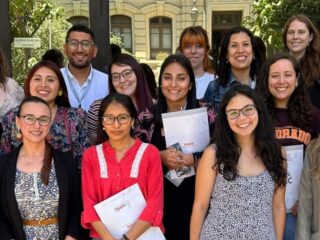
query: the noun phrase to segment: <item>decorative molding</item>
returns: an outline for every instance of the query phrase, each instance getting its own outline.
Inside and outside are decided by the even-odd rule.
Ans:
[[[76,16],[81,15],[81,1],[73,1],[73,14]]]
[[[164,15],[165,1],[156,1],[157,13],[157,14],[161,16],[162,15]]]
[[[116,10],[117,14],[122,14],[123,12],[123,0],[115,0]]]

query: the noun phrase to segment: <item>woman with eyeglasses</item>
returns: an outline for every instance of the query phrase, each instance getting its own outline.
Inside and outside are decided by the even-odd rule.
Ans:
[[[159,78],[158,102],[145,111],[140,113],[135,131],[138,138],[145,142],[148,142],[154,145],[160,150],[164,173],[167,174],[169,170],[178,169],[185,167],[196,167],[201,153],[185,154],[183,152],[172,147],[167,147],[166,142],[161,114],[164,113],[175,112],[203,107],[207,107],[206,103],[196,99],[196,86],[194,73],[190,61],[184,55],[176,54],[167,57],[161,67]],[[182,183],[178,186],[174,185],[168,178],[164,177],[164,216],[165,236],[167,240],[189,240],[189,226],[192,207],[194,196],[194,187],[195,177],[191,176],[183,179]],[[211,131],[215,122],[216,114],[213,109],[208,107],[208,121]],[[189,126],[193,128],[198,126]]]
[[[41,98],[49,104],[52,118],[51,119],[52,122],[49,133],[47,137],[48,142],[55,148],[64,152],[71,151],[74,157],[78,162],[79,169],[81,166],[81,161],[83,150],[89,146],[89,140],[87,130],[86,113],[80,108],[71,108],[68,98],[67,89],[62,75],[59,68],[52,61],[40,61],[31,68],[24,83],[24,91],[26,96],[36,96]],[[16,126],[14,119],[17,115],[18,108],[13,108],[4,115],[2,123],[3,127],[3,133],[1,141],[1,153],[2,155],[11,151],[21,143],[20,133]]]
[[[286,151],[288,158],[288,177],[286,191],[286,226],[284,238],[289,240],[294,239],[297,217],[298,193],[298,189],[303,163],[304,150],[313,138],[317,137],[320,131],[320,110],[312,106],[308,95],[306,91],[304,82],[301,74],[299,65],[295,58],[286,54],[279,54],[268,59],[262,68],[257,81],[256,89],[258,93],[262,98],[268,109],[274,124],[274,134]]]
[[[286,181],[285,159],[282,155],[281,146],[275,138],[273,133],[272,122],[265,106],[260,98],[249,86],[241,85],[229,89],[223,97],[214,132],[214,143],[206,149],[199,163],[196,176],[195,193],[190,229],[190,240],[207,240],[216,239],[223,240],[236,239],[259,240],[272,239],[282,240],[285,221],[285,211],[284,196]]]
[[[61,152],[52,148],[50,144],[46,142],[46,137],[50,130],[52,114],[49,104],[40,97],[26,97],[19,106],[15,120],[22,142],[20,146],[0,159],[0,239],[14,239],[18,240],[45,239],[74,240],[79,238],[81,234],[80,216],[82,207],[80,188],[80,178],[76,160],[72,158],[71,154]]]
[[[137,183],[146,201],[146,206],[136,222],[135,221],[122,239],[127,240],[131,240],[136,239],[151,226],[158,226],[163,230],[162,224],[163,206],[163,186],[161,162],[159,151],[151,144],[142,143],[139,139],[135,139],[133,135],[133,130],[134,122],[137,117],[136,107],[129,96],[118,93],[112,93],[103,99],[100,105],[98,118],[99,122],[98,141],[99,145],[92,146],[84,152],[82,167],[82,194],[84,205],[84,210],[82,214],[82,223],[83,227],[90,229],[90,236],[96,239],[115,239],[111,234],[109,229],[102,223],[94,208],[94,205]],[[100,169],[106,169],[105,173]]]
[[[110,93],[119,93],[127,95],[131,98],[138,113],[143,111],[154,103],[150,93],[145,75],[143,70],[135,58],[128,54],[117,54],[113,59],[109,66],[108,72],[109,78],[109,89]],[[95,143],[97,136],[98,111],[101,103],[102,98],[92,103],[88,112],[88,127],[91,143]]]

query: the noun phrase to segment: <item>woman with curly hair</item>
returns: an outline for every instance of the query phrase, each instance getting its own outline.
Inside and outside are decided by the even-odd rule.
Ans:
[[[255,91],[245,85],[238,85],[227,91],[222,101],[215,128],[214,143],[206,149],[199,163],[196,177],[195,198],[191,219],[190,234],[190,240],[202,240],[217,239],[221,240],[234,239],[262,240],[269,239],[282,239],[285,225],[285,205],[284,200],[286,180],[286,165],[279,142],[274,138],[272,122],[265,106]],[[209,203],[210,207],[208,212]]]
[[[283,41],[286,49],[289,53],[292,56],[300,63],[301,69],[301,73],[305,83],[308,87],[307,89],[309,93],[311,100],[312,104],[320,108],[320,38],[319,33],[317,29],[309,18],[304,15],[300,14],[291,16],[287,21],[284,28],[283,35]]]
[[[204,96],[204,100],[213,104],[216,110],[218,110],[224,93],[232,86],[240,84],[248,85],[253,89],[255,88],[256,82],[255,80],[261,65],[261,60],[260,51],[255,38],[251,31],[244,27],[235,27],[230,30],[222,41],[218,58],[217,79],[209,84]]]
[[[288,182],[286,190],[286,210],[287,214],[286,221],[286,227],[284,239],[294,239],[297,211],[298,185],[301,173],[303,162],[303,152],[305,148],[313,138],[317,137],[320,131],[320,112],[317,108],[312,106],[306,91],[302,75],[301,76],[299,65],[295,58],[286,54],[278,54],[267,60],[261,71],[257,81],[257,85],[256,89],[258,93],[263,99],[268,109],[273,121],[275,129],[275,136],[279,140],[281,145],[286,147],[287,152],[293,148],[300,152],[293,157],[288,159]]]

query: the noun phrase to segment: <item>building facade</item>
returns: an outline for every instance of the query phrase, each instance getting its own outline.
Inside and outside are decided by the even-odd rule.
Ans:
[[[147,60],[158,59],[167,54],[174,53],[179,43],[179,37],[184,28],[194,25],[201,25],[207,30],[213,54],[217,52],[221,40],[224,35],[230,28],[240,25],[243,18],[250,14],[252,7],[252,0],[158,0],[109,0],[110,29],[111,33],[121,38],[125,49],[133,54],[138,58]],[[88,24],[89,11],[88,0],[56,0],[56,2],[65,9],[65,13],[69,21],[74,24],[79,23]]]

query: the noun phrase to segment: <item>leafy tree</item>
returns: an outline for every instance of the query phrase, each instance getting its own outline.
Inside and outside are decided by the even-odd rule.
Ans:
[[[49,29],[51,29],[52,42],[51,47],[62,50],[62,46],[64,42],[65,35],[70,24],[64,19],[63,8],[55,6],[50,0],[10,0],[10,13],[11,31],[12,43],[14,37],[37,37],[41,39],[41,47],[37,49],[23,48],[13,48],[12,54],[13,58],[12,60],[13,64],[13,76],[18,82],[23,83],[27,72],[32,65],[41,59],[42,54],[49,48],[49,35],[50,37]]]
[[[304,14],[310,18],[314,22],[316,26],[320,26],[320,17],[319,13],[320,9],[320,0],[299,0],[301,1],[293,0],[253,0],[253,8],[252,15],[248,17],[244,20],[244,25],[250,28],[254,33],[262,38],[268,46],[279,50],[283,48],[282,37],[282,30],[287,19],[291,16],[297,14]]]

